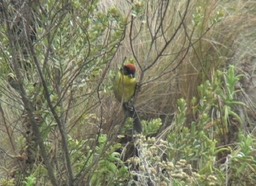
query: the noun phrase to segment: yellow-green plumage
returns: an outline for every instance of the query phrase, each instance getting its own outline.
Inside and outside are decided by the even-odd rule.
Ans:
[[[121,102],[128,102],[131,100],[135,93],[137,82],[135,77],[131,75],[124,75],[121,70],[120,70],[114,79],[114,83],[113,81],[114,87],[114,93],[117,100]]]
[[[135,107],[134,107],[132,102],[129,102],[133,97],[135,93],[137,85],[137,81],[135,77],[135,75],[136,69],[134,64],[130,63],[130,64],[123,65],[116,75],[113,81],[114,92],[116,99],[122,103],[123,103],[123,107],[127,117],[130,117],[134,119],[133,126],[134,130],[138,133],[142,133],[142,126],[140,121],[139,116],[136,111]]]

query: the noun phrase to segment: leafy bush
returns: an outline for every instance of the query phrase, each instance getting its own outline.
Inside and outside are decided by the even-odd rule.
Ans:
[[[130,185],[253,185],[256,181],[255,147],[254,124],[242,115],[242,111],[247,109],[253,112],[244,115],[254,115],[255,104],[245,104],[240,99],[244,90],[239,85],[243,79],[250,83],[254,78],[242,71],[255,71],[244,64],[239,66],[235,63],[241,59],[253,58],[247,63],[252,63],[255,55],[253,42],[255,37],[255,2],[237,0],[232,2],[219,0],[209,1],[191,1],[187,0],[175,1],[152,0],[146,1],[98,1],[76,0],[71,2],[52,0],[46,2],[17,0],[0,2],[0,41],[0,134],[2,138],[1,154],[0,185]],[[137,68],[140,87],[133,99],[144,129],[143,134],[132,135],[133,119],[125,117],[121,104],[115,102],[111,90],[111,76],[117,71],[116,67],[121,65],[127,58],[133,60]],[[252,125],[246,130],[248,122]],[[125,138],[119,139],[121,133]],[[252,87],[248,86],[253,95]]]

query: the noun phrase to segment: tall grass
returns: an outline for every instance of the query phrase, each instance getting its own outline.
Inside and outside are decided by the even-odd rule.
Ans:
[[[221,0],[197,1],[184,0],[156,1],[87,1],[61,2],[52,0],[43,3],[33,4],[37,39],[35,43],[31,43],[24,32],[22,37],[12,30],[15,19],[11,15],[17,15],[19,8],[8,2],[3,3],[3,7],[8,7],[8,14],[3,14],[6,19],[0,31],[1,38],[0,51],[0,126],[2,139],[0,181],[0,185],[42,185],[53,184],[56,179],[60,184],[93,185],[125,185],[130,184],[145,185],[150,183],[156,185],[248,185],[256,183],[255,175],[256,167],[254,154],[255,148],[255,92],[254,88],[255,56],[255,18],[256,2],[249,0],[225,1]],[[144,127],[144,134],[130,138],[131,120],[126,120],[121,105],[116,102],[111,89],[112,83],[111,78],[126,59],[136,63],[139,86],[134,101]],[[27,25],[26,14],[21,14],[22,24]],[[34,137],[33,125],[39,128],[39,135]],[[21,63],[16,69],[14,63]],[[24,48],[29,51],[25,56]],[[42,138],[42,144],[37,138]]]

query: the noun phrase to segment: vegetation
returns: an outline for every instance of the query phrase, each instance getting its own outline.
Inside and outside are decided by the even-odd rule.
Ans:
[[[43,1],[22,0],[10,1],[0,1],[0,119],[1,151],[0,185],[6,186],[19,185],[33,186],[38,185],[153,185],[254,185],[256,181],[255,93],[254,82],[256,48],[255,43],[256,2],[249,0],[235,0],[231,1],[219,0],[183,0],[177,1],[165,0],[130,0],[126,1],[88,0],[61,1],[55,0]],[[134,99],[134,103],[144,128],[143,134],[132,135],[132,119],[125,117],[121,105],[115,99],[112,92],[111,80],[118,68],[127,60],[132,60],[137,65],[139,86]]]

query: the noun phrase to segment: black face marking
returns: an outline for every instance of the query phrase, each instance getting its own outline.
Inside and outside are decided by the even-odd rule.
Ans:
[[[124,66],[124,67],[120,69],[122,73],[123,74],[131,77],[135,77],[135,73],[132,72],[128,67]]]

